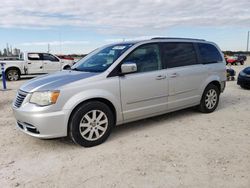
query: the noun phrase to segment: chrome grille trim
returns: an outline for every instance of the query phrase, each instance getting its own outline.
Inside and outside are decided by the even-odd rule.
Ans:
[[[15,107],[18,108],[21,106],[24,100],[28,93],[21,90],[20,89],[17,93],[16,98],[14,104]]]

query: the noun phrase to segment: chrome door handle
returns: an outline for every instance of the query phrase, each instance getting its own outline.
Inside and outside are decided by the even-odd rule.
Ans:
[[[176,73],[174,73],[170,75],[170,78],[174,78],[178,76],[178,74]]]
[[[164,75],[160,75],[156,77],[156,80],[161,80],[166,79],[166,76]]]

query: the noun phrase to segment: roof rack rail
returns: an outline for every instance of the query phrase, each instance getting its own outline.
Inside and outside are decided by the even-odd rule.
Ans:
[[[167,37],[153,37],[155,38],[151,38],[151,40],[165,39],[171,39],[175,40],[176,39],[188,40],[192,40],[203,41],[207,41],[203,39],[186,38],[181,38]]]

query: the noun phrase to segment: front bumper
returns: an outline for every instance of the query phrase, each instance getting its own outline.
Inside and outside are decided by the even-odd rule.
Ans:
[[[45,138],[54,138],[63,137],[67,136],[67,131],[68,117],[69,111],[46,112],[38,112],[28,111],[21,107],[17,108],[13,106],[13,110],[15,118],[16,118],[17,122],[16,124],[19,129],[25,133],[34,137],[47,139]]]

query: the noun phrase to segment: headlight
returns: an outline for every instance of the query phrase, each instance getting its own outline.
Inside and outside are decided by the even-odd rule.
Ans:
[[[39,105],[40,106],[45,106],[53,104],[55,104],[59,96],[60,92],[58,91],[47,91],[43,92],[36,92],[32,93],[31,97],[29,102],[35,104]]]

